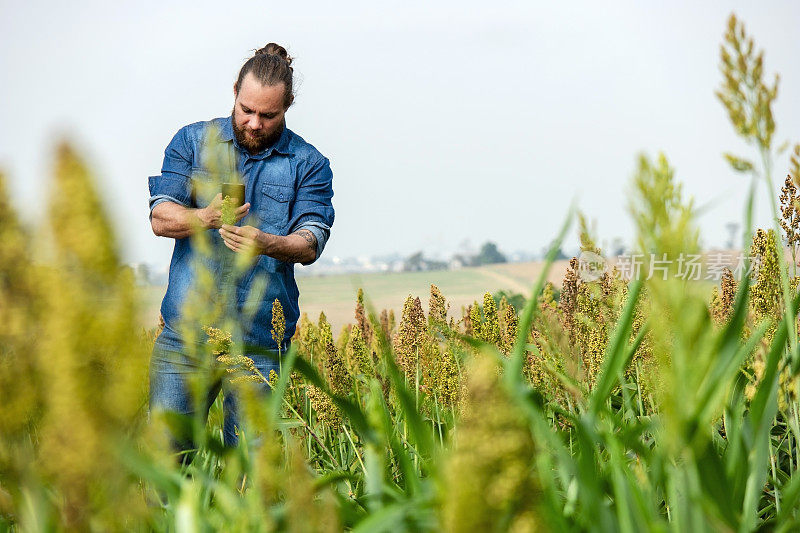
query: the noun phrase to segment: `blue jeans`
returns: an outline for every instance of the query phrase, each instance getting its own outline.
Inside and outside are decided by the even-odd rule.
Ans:
[[[191,418],[201,409],[203,422],[207,419],[209,410],[221,390],[224,394],[223,405],[223,441],[226,446],[235,447],[238,443],[238,430],[241,426],[237,388],[232,386],[226,376],[208,380],[204,391],[198,401],[192,396],[190,381],[203,377],[204,367],[218,364],[214,359],[206,365],[178,349],[163,344],[156,340],[151,357],[150,366],[150,377],[149,406],[151,412],[155,410],[171,411]],[[279,361],[275,352],[274,359],[266,355],[251,356],[257,369],[268,379],[272,369],[279,374]],[[191,433],[171,434],[172,446],[178,451],[187,451],[195,448]],[[264,382],[255,383],[251,382],[265,398],[269,393],[270,387]]]

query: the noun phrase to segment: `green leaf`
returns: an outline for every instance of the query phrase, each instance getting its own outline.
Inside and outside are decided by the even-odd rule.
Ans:
[[[353,529],[353,533],[367,533],[390,532],[396,531],[401,525],[406,512],[406,503],[396,503],[385,507],[378,511],[369,515],[363,520]]]
[[[735,529],[739,522],[737,509],[741,504],[741,500],[736,500],[732,485],[724,475],[725,468],[717,450],[709,440],[702,453],[696,457],[696,465],[700,482],[707,496],[706,501],[716,510],[718,514],[731,529]]]

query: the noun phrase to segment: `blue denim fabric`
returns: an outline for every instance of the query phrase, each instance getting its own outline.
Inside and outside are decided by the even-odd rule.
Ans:
[[[222,378],[210,384],[204,399],[199,405],[193,402],[188,381],[202,372],[203,365],[181,350],[172,348],[156,341],[150,363],[150,378],[149,403],[151,411],[171,411],[192,417],[198,410],[202,410],[203,421],[207,418],[209,410],[220,391],[224,390],[223,409],[224,418],[223,429],[223,440],[225,445],[232,447],[238,445],[238,430],[243,429],[239,414],[239,401],[236,390],[226,379]],[[276,353],[274,359],[264,355],[252,357],[257,369],[268,379],[271,369],[279,374],[279,364]],[[195,447],[190,435],[171,434],[173,448],[179,451],[189,450]],[[256,383],[252,382],[244,385],[254,386],[266,396],[271,391],[266,383]]]
[[[332,177],[329,160],[312,146],[286,127],[274,145],[257,154],[250,154],[235,142],[230,116],[191,124],[180,129],[166,148],[161,174],[149,178],[151,217],[153,207],[164,201],[171,201],[187,207],[203,207],[193,204],[192,191],[194,181],[209,179],[201,149],[210,146],[227,161],[222,163],[237,169],[245,184],[245,201],[251,204],[250,215],[240,223],[253,225],[268,233],[284,236],[303,228],[313,232],[317,239],[317,258],[322,253],[334,220]],[[294,274],[294,265],[266,256],[260,256],[254,266],[240,278],[233,280],[236,312],[241,313],[244,308],[255,312],[253,320],[241,320],[243,343],[273,350],[279,348],[271,335],[272,303],[277,298],[282,305],[286,321],[284,344],[293,336],[300,313],[298,303],[299,293]],[[183,345],[178,324],[185,298],[191,292],[195,282],[194,264],[196,255],[190,238],[176,239],[170,267],[168,287],[160,310],[166,325],[158,340],[164,345],[178,348]],[[210,229],[208,238],[223,257],[234,253],[223,246],[218,230]],[[211,259],[205,263],[211,271],[218,274],[223,265]],[[259,298],[252,289],[265,282],[267,288]]]

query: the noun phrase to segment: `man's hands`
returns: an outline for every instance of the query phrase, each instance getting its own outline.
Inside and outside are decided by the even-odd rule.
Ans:
[[[248,225],[240,227],[225,224],[221,226],[219,231],[226,246],[230,249],[238,253],[244,253],[251,256],[265,254],[267,250],[265,239],[266,234],[257,228]]]
[[[195,212],[202,226],[207,229],[213,228],[217,229],[222,226],[222,205],[223,201],[222,194],[218,193],[207,207],[198,209]],[[236,223],[244,218],[249,212],[250,204],[246,203],[235,209]]]
[[[248,225],[239,227],[234,225],[222,224],[222,195],[218,194],[207,207],[198,209],[187,208],[172,202],[163,202],[153,209],[152,227],[156,235],[175,238],[185,238],[202,229],[217,228],[226,246],[233,251],[242,254],[242,258],[251,258],[261,255],[266,255],[287,263],[309,264],[316,259],[317,239],[310,230],[302,228],[287,236],[282,236],[264,232],[253,226]],[[237,223],[249,213],[250,204],[245,204],[235,210]]]

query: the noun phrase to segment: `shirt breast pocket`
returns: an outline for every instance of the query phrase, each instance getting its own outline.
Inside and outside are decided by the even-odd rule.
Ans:
[[[289,220],[290,207],[294,198],[294,189],[288,186],[271,183],[264,183],[262,189],[261,203],[259,211],[259,215],[264,222],[269,225],[279,229],[284,229]]]

